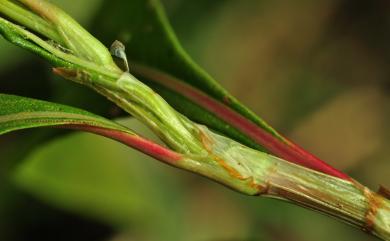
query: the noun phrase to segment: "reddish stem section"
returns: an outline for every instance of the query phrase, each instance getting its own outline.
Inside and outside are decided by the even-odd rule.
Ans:
[[[343,179],[348,180],[352,180],[349,176],[331,166],[317,157],[309,153],[297,145],[286,138],[283,137],[282,141],[246,118],[229,107],[189,85],[171,76],[156,70],[141,65],[133,64],[133,68],[135,72],[168,88],[176,92],[181,94],[190,100],[198,104],[239,130],[257,143],[263,146],[271,152],[281,158],[317,171]]]
[[[72,129],[85,131],[104,136],[109,138],[120,142],[126,145],[136,149],[152,157],[167,163],[173,165],[182,159],[182,155],[178,153],[157,144],[151,141],[137,135],[131,134],[117,130],[98,127],[86,125],[64,125],[61,127]]]

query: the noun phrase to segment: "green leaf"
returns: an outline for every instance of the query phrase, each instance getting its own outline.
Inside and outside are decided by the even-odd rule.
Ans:
[[[85,111],[67,106],[18,96],[4,94],[0,94],[0,134],[4,134],[9,132],[28,128],[50,126],[73,125],[82,127],[84,126],[95,127],[131,133],[127,128],[101,117]]]
[[[97,17],[96,34],[99,39],[104,40],[107,44],[117,39],[125,43],[130,61],[130,71],[151,86],[180,112],[195,121],[206,125],[248,146],[262,151],[266,150],[282,158],[319,171],[342,178],[347,178],[347,176],[304,150],[278,133],[264,121],[243,105],[230,94],[199,66],[194,62],[181,46],[165,14],[161,3],[157,0],[136,0],[130,1],[114,0],[105,2],[100,13]]]
[[[28,128],[50,126],[61,126],[67,128],[86,131],[104,136],[116,140],[136,149],[157,159],[171,164],[182,159],[181,155],[140,136],[129,129],[123,126],[99,116],[93,114],[79,109],[58,104],[22,97],[4,94],[0,94],[0,135],[9,132]]]

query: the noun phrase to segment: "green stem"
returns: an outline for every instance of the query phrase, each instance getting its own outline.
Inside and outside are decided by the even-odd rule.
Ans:
[[[65,52],[61,49],[56,47],[52,45],[47,41],[42,40],[41,38],[25,29],[6,20],[0,17],[0,24],[14,32],[14,33],[19,35],[23,38],[27,39],[33,42],[40,47],[45,50],[59,58],[80,67],[85,70],[95,72],[95,73],[104,75],[110,78],[119,78],[122,72],[119,68],[113,68],[107,69],[103,66],[102,66],[90,61],[88,61],[79,57]]]
[[[192,122],[182,115],[174,110],[164,99],[147,86],[128,73],[124,73],[116,82],[118,87],[123,93],[116,96],[122,99],[121,103],[123,108],[133,114],[140,119],[149,123],[149,127],[153,129],[160,138],[172,148],[178,152],[192,154],[204,154],[206,153],[202,144],[199,140],[200,138],[200,132]]]
[[[59,35],[55,29],[54,25],[44,20],[37,15],[14,3],[10,1],[6,0],[0,0],[0,12],[6,15],[12,19],[29,28],[59,43],[64,45],[64,43]]]
[[[207,176],[217,173],[216,169],[224,168],[229,175],[225,176],[219,175],[218,181],[249,195],[262,195],[280,199],[284,199],[292,202],[330,215],[356,226],[385,240],[390,240],[390,200],[372,191],[355,181],[345,180],[328,175],[291,163],[268,154],[251,149],[223,136],[218,135],[203,127],[199,127],[202,131],[206,148],[210,153],[212,160],[207,162],[215,165],[208,165],[192,164],[194,172],[202,173]],[[205,161],[201,159],[200,163]]]
[[[72,51],[75,55],[81,59],[94,63],[114,72],[119,69],[115,64],[108,50],[101,42],[96,39],[73,19],[63,11],[49,2],[42,0],[17,0],[29,8],[36,13],[30,12],[24,8],[16,4],[9,0],[0,0],[0,12],[17,22],[47,37],[63,47]]]

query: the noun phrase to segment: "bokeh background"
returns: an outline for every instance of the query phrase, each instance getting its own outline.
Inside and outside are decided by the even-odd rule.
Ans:
[[[385,0],[262,1],[202,0],[162,0],[169,18],[182,44],[192,57],[234,95],[278,130],[310,151],[375,190],[379,185],[390,186],[390,133],[389,129],[390,117],[390,3]],[[243,196],[203,178],[169,167],[110,140],[89,134],[47,129],[40,129],[8,134],[0,138],[0,241],[57,240],[158,241],[162,240],[207,241],[253,240],[276,241],[377,240],[360,231],[323,215],[284,202],[263,198]],[[38,98],[75,106],[112,118],[120,117],[120,121],[146,135],[151,136],[142,124],[125,116],[118,108],[91,91],[54,76],[45,62],[29,53],[13,46],[0,39],[0,92]],[[83,0],[79,1],[53,0],[88,28],[95,29],[94,20],[103,0]]]

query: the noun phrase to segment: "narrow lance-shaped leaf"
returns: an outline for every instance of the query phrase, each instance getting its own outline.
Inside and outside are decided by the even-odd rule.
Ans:
[[[341,178],[350,179],[347,175],[337,170],[284,137],[276,131],[260,118],[233,97],[189,57],[181,46],[170,25],[158,0],[140,0],[126,1],[115,0],[105,1],[101,13],[97,18],[96,33],[99,38],[108,42],[117,38],[126,44],[128,54],[131,61],[130,71],[154,88],[172,105],[182,113],[198,123],[202,123],[246,145],[259,150],[265,149],[282,158],[319,171]],[[106,21],[105,16],[109,16],[114,20]],[[111,23],[115,20],[115,24]]]
[[[181,158],[181,155],[143,138],[127,128],[114,122],[88,112],[76,108],[44,101],[11,95],[4,94],[0,94],[0,135],[10,132],[29,128],[57,126],[71,129],[75,129],[95,133],[116,140],[139,150],[160,160],[170,163],[177,161]]]

